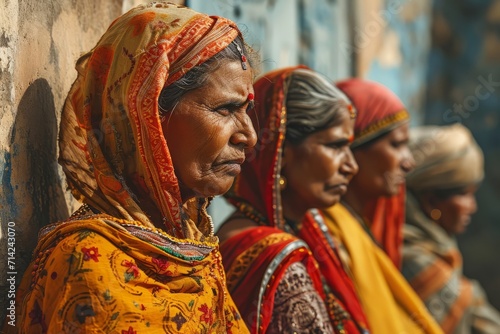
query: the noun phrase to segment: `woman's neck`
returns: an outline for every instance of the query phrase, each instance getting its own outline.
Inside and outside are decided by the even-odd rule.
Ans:
[[[347,205],[359,215],[369,222],[372,218],[375,210],[374,199],[364,195],[362,192],[358,192],[350,188],[344,196],[343,200]]]
[[[295,201],[284,192],[282,192],[282,205],[283,215],[286,220],[291,221],[298,224],[303,220],[308,210],[302,202],[298,203]]]

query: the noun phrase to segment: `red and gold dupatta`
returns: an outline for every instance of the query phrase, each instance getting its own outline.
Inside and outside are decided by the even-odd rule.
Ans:
[[[288,243],[305,241],[304,247],[297,250],[303,253],[298,255],[290,254],[273,278],[276,282],[267,287],[266,293],[271,301],[280,279],[291,260],[298,257],[305,264],[314,282],[322,279],[334,294],[337,305],[341,304],[351,317],[342,324],[346,333],[362,333],[367,327],[367,322],[352,283],[344,271],[337,255],[317,227],[312,216],[308,214],[304,221],[302,229],[298,234],[299,239],[283,232],[285,228],[285,221],[283,217],[279,183],[282,153],[286,128],[286,114],[285,101],[288,79],[293,70],[305,67],[299,66],[273,71],[261,78],[254,84],[256,112],[251,117],[258,134],[258,142],[252,151],[247,154],[247,159],[228,197],[235,206],[250,217],[254,217],[268,227],[261,227],[245,231],[223,243],[221,247],[231,293],[244,318],[246,313],[262,319],[261,324],[268,324],[272,315],[272,303],[261,309],[260,314],[255,314],[256,309],[249,301],[250,291],[257,291],[262,281],[263,270],[273,258],[273,254],[286,247],[286,242],[272,243],[266,241],[269,235],[282,236],[289,236]],[[318,287],[318,292],[325,298],[333,324],[335,324],[334,304],[322,288]],[[233,286],[233,273],[239,270],[245,270],[244,285],[241,281]],[[252,247],[260,254],[250,261],[246,255]],[[237,267],[241,265],[241,256],[247,258],[243,269]],[[265,328],[256,332],[265,332]]]

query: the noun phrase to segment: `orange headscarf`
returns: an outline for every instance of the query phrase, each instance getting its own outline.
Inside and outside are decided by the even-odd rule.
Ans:
[[[189,219],[182,214],[183,210],[178,181],[176,177],[158,112],[158,97],[164,87],[175,81],[196,65],[203,63],[230,44],[240,33],[235,24],[227,19],[207,16],[185,7],[164,3],[152,3],[135,8],[114,21],[94,49],[80,58],[77,63],[78,77],[72,87],[62,114],[60,140],[60,162],[75,196],[100,211],[118,217],[142,222],[145,226],[152,227],[153,223],[138,202],[138,198],[148,197],[164,219],[166,232],[175,237],[197,239],[213,234],[213,229],[207,217]],[[187,203],[188,210],[196,211],[197,203]],[[202,221],[196,224],[192,221]]]
[[[355,124],[355,139],[350,147],[354,150],[361,145],[374,140],[409,121],[409,114],[400,99],[392,92],[384,86],[378,83],[356,78],[352,78],[335,84],[347,95],[355,107],[358,113]],[[369,205],[375,208],[374,214],[369,223],[372,234],[381,245],[397,267],[401,266],[402,229],[405,215],[404,209],[405,205],[405,187],[402,186],[398,195],[379,198]]]

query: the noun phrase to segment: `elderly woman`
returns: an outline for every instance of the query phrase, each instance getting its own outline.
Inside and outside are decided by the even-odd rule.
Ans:
[[[392,92],[380,84],[360,79],[349,79],[336,84],[352,102],[358,113],[354,127],[354,140],[351,146],[355,158],[359,166],[359,172],[354,177],[341,203],[324,211],[326,224],[332,236],[338,243],[341,257],[353,280],[371,329],[374,334],[397,333],[441,333],[440,329],[421,301],[395,266],[400,260],[401,229],[404,218],[404,187],[405,175],[413,165],[412,157],[407,145],[409,115],[402,103]]]
[[[462,258],[455,240],[455,235],[463,233],[476,209],[475,192],[483,177],[483,157],[482,152],[469,131],[460,124],[442,127],[430,126],[413,129],[410,134],[410,146],[416,161],[416,167],[407,177],[408,194],[407,199],[406,225],[404,231],[403,273],[445,332],[458,334],[473,333],[500,333],[500,314],[488,303],[483,291],[477,282],[467,279],[462,272]]]
[[[228,287],[252,333],[367,333],[367,323],[353,286],[327,236],[323,234],[323,219],[317,210],[309,211],[314,208],[324,208],[337,203],[358,168],[349,148],[353,132],[354,112],[345,96],[323,77],[311,70],[301,67],[281,69],[267,74],[255,83],[256,99],[256,114],[252,119],[259,134],[259,141],[243,166],[229,197],[237,210],[219,230],[224,266],[227,271]]]
[[[246,111],[253,105],[252,72],[240,33],[234,23],[222,18],[209,16],[168,3],[154,3],[135,8],[114,21],[93,50],[81,57],[77,63],[78,76],[70,92],[62,114],[60,138],[60,161],[74,195],[85,204],[66,221],[46,227],[41,232],[34,259],[24,277],[19,294],[18,332],[24,333],[244,333],[248,331],[227,291],[217,239],[213,234],[213,225],[206,211],[208,197],[224,193],[229,189],[244,159],[244,150],[255,145],[256,135]]]

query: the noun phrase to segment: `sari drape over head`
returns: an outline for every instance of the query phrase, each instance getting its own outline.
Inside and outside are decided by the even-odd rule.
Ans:
[[[87,205],[67,221],[49,226],[41,230],[34,260],[29,266],[18,292],[18,329],[20,333],[232,333],[248,333],[247,329],[227,291],[217,239],[213,234],[212,222],[206,211],[207,200],[194,199],[183,204],[176,176],[158,112],[158,99],[163,87],[174,82],[195,66],[204,62],[225,48],[240,34],[235,24],[226,19],[198,13],[188,8],[166,3],[152,3],[134,8],[113,22],[92,51],[82,56],[77,63],[78,76],[67,98],[61,120],[60,145],[60,161],[74,195]],[[152,221],[156,216],[163,217],[163,228],[157,228],[162,222]]]
[[[404,188],[399,195],[388,198],[380,198],[369,204],[376,207],[374,217],[363,217],[342,202],[328,209],[323,211],[328,232],[339,242],[342,258],[353,280],[372,332],[376,334],[395,333],[442,333],[425,306],[398,270],[401,255],[402,227],[404,220]],[[400,100],[386,88],[379,84],[359,79],[350,79],[336,84],[351,100],[358,113],[355,125],[355,138],[352,146],[353,150],[376,139],[408,121],[409,116]]]
[[[317,220],[312,213],[308,213],[300,228],[293,232],[286,224],[283,216],[279,182],[286,127],[286,96],[289,79],[294,70],[306,68],[301,66],[272,71],[261,78],[254,84],[255,92],[255,114],[250,113],[258,135],[258,142],[254,149],[248,153],[246,161],[230,192],[226,195],[237,208],[249,218],[259,222],[262,226],[249,229],[242,232],[222,243],[221,248],[225,268],[227,272],[229,289],[244,318],[254,333],[266,333],[272,319],[274,304],[274,299],[278,286],[286,271],[295,262],[301,262],[305,266],[314,286],[326,304],[330,318],[336,332],[347,333],[367,333],[368,325],[352,283],[344,270],[336,252],[331,246],[321,230],[322,217],[316,212]],[[300,312],[296,311],[292,316],[300,316]],[[295,234],[284,233],[285,230]]]
[[[355,138],[351,146],[353,150],[376,139],[409,121],[409,114],[402,102],[397,96],[383,85],[367,80],[353,78],[335,83],[337,87],[345,93],[352,102],[357,111],[357,116],[354,129]],[[402,232],[404,221],[404,212],[405,190],[403,185],[398,194],[391,197],[380,197],[367,205],[376,209],[372,217],[366,217],[368,226],[372,234],[399,269],[401,262]]]
[[[411,130],[410,146],[416,162],[416,168],[407,176],[407,184],[410,191],[407,198],[406,224],[404,230],[403,265],[402,272],[415,290],[424,301],[427,307],[446,333],[464,334],[469,333],[500,333],[500,313],[489,304],[485,294],[478,282],[466,278],[463,274],[462,257],[454,236],[450,235],[440,226],[424,213],[415,195],[426,191],[459,189],[480,183],[484,176],[484,160],[482,152],[469,131],[464,126],[457,124],[450,126],[431,126],[419,127]]]

